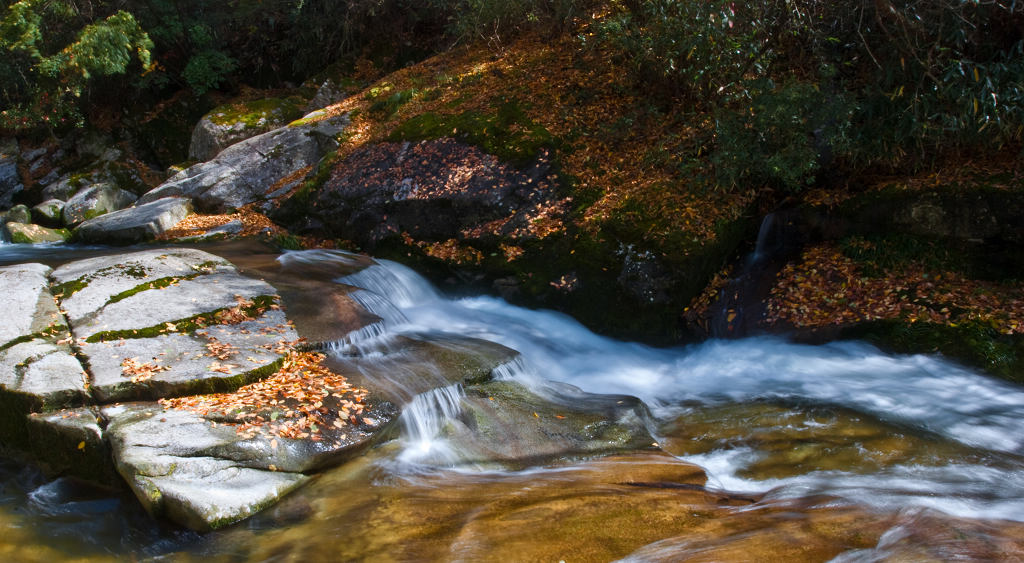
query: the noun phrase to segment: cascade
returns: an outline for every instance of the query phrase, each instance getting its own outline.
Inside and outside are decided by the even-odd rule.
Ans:
[[[456,418],[461,412],[460,402],[465,395],[461,385],[457,384],[434,389],[418,395],[402,409],[401,420],[403,431],[402,440],[405,446],[399,460],[406,462],[428,462],[434,464],[453,463],[456,458],[455,453],[444,440],[438,438],[446,421]]]
[[[895,466],[870,476],[853,473],[817,473],[765,481],[741,477],[757,456],[744,448],[725,448],[684,457],[707,469],[712,482],[730,490],[773,490],[781,497],[818,493],[846,495],[885,507],[897,502],[940,508],[954,514],[973,516],[993,511],[1004,518],[1024,520],[1024,480],[1020,462],[1009,461],[1024,455],[1024,389],[979,375],[942,359],[923,355],[892,356],[864,343],[840,342],[822,346],[798,344],[771,337],[710,341],[685,348],[661,349],[601,337],[560,312],[524,310],[492,297],[443,298],[422,279],[403,267],[382,261],[372,274],[363,276],[380,296],[393,290],[399,298],[391,303],[406,321],[387,328],[392,334],[409,336],[454,333],[490,340],[521,352],[519,357],[493,371],[498,378],[512,378],[544,395],[547,382],[567,383],[588,393],[633,395],[645,401],[657,420],[667,421],[691,411],[693,405],[751,404],[759,401],[840,405],[882,420],[976,448],[1004,461],[992,468],[973,460],[940,468],[915,465]],[[405,425],[407,448],[422,448],[437,422],[457,416],[455,388],[418,395],[404,409],[418,409]],[[947,492],[939,496],[921,494],[922,490]],[[769,260],[767,251],[750,261]]]

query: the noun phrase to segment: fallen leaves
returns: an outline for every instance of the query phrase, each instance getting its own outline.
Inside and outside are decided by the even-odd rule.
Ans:
[[[169,366],[162,366],[155,363],[140,363],[137,358],[126,358],[121,362],[122,376],[129,377],[132,383],[138,383],[146,381],[150,379],[156,374],[160,372],[169,370]]]
[[[238,353],[238,349],[232,344],[220,341],[214,337],[208,335],[206,336],[209,341],[205,346],[208,352],[208,355],[219,360],[227,360],[229,359]]]
[[[278,345],[287,353],[281,368],[265,380],[244,386],[231,393],[223,393],[159,400],[164,409],[184,410],[234,426],[238,435],[254,438],[257,434],[267,434],[283,438],[321,440],[324,429],[329,428],[336,430],[358,425],[375,426],[377,421],[365,415],[367,408],[365,402],[367,391],[353,386],[341,375],[335,373],[323,365],[324,355],[313,352],[302,352],[295,350],[295,343],[282,342]],[[278,442],[273,438],[269,447],[277,450]],[[214,362],[215,367],[224,368],[231,365]]]
[[[770,295],[765,322],[769,325],[788,324],[797,327],[814,327],[887,319],[902,319],[911,322],[924,321],[952,326],[969,321],[980,321],[989,324],[1004,334],[1024,334],[1024,288],[968,279],[954,272],[930,272],[917,264],[886,272],[880,277],[867,277],[856,262],[831,245],[819,245],[806,250],[799,260],[788,264],[780,273]]]

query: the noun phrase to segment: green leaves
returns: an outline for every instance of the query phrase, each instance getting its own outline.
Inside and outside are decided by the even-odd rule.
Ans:
[[[60,29],[51,23],[68,19],[74,13],[72,4],[62,1],[22,0],[10,5],[0,24],[0,49],[10,53],[0,64],[0,76],[16,78],[15,83],[3,85],[3,96],[7,109],[0,113],[0,127],[15,129],[32,129],[40,126],[57,127],[80,119],[76,101],[93,77],[125,73],[134,60],[138,60],[143,71],[150,69],[152,41],[131,14],[121,11],[87,25],[76,33],[74,41],[62,46]]]

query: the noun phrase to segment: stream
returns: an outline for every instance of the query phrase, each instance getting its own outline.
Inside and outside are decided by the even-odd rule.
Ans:
[[[645,561],[761,561],[1020,560],[1024,555],[1024,388],[995,380],[935,356],[897,356],[856,341],[810,346],[771,337],[719,340],[668,349],[604,338],[560,313],[524,309],[490,296],[448,297],[406,266],[384,260],[335,281],[357,288],[349,296],[382,319],[330,346],[331,366],[360,384],[380,390],[403,409],[394,436],[355,460],[327,472],[274,507],[236,526],[206,534],[182,531],[150,519],[130,496],[113,495],[61,479],[49,480],[30,467],[8,460],[0,460],[0,559],[21,561],[154,559],[164,561],[444,560]],[[538,396],[579,405],[625,394],[641,399],[653,446],[602,456],[552,456],[526,464],[486,458],[449,428],[465,414],[468,389],[432,379],[430,368],[407,374],[395,367],[417,351],[408,342],[464,348],[465,336],[501,344],[521,354],[497,370],[500,379],[519,384]],[[274,262],[280,277],[302,264],[337,262],[341,270],[365,260],[340,251],[295,251],[274,257],[248,245],[201,246],[241,265]],[[0,244],[0,265],[34,260],[53,264],[115,249]]]

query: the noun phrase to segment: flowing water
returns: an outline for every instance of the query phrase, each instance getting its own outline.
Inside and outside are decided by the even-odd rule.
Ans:
[[[446,298],[409,268],[381,260],[336,282],[359,288],[349,295],[381,319],[335,343],[329,350],[338,369],[381,390],[403,408],[397,435],[361,458],[330,471],[277,506],[236,527],[203,536],[171,530],[140,516],[130,499],[110,498],[45,479],[13,463],[1,464],[0,518],[7,529],[0,550],[16,559],[52,560],[78,553],[95,559],[156,556],[176,560],[271,561],[332,560],[750,560],[854,561],[984,559],[1020,561],[1024,556],[1024,389],[979,374],[935,356],[891,356],[865,344],[848,342],[813,347],[768,337],[711,341],[683,348],[661,349],[600,337],[561,313],[521,309],[493,297]],[[542,401],[579,406],[631,394],[643,401],[643,421],[658,445],[609,455],[548,456],[528,464],[483,458],[465,434],[451,431],[474,401],[472,389],[446,381],[440,365],[408,360],[425,347],[472,352],[477,347],[467,337],[500,344],[521,354],[495,369],[497,378],[523,386]],[[307,251],[283,255],[280,276],[299,261],[338,261],[338,272],[366,261],[350,255]]]

